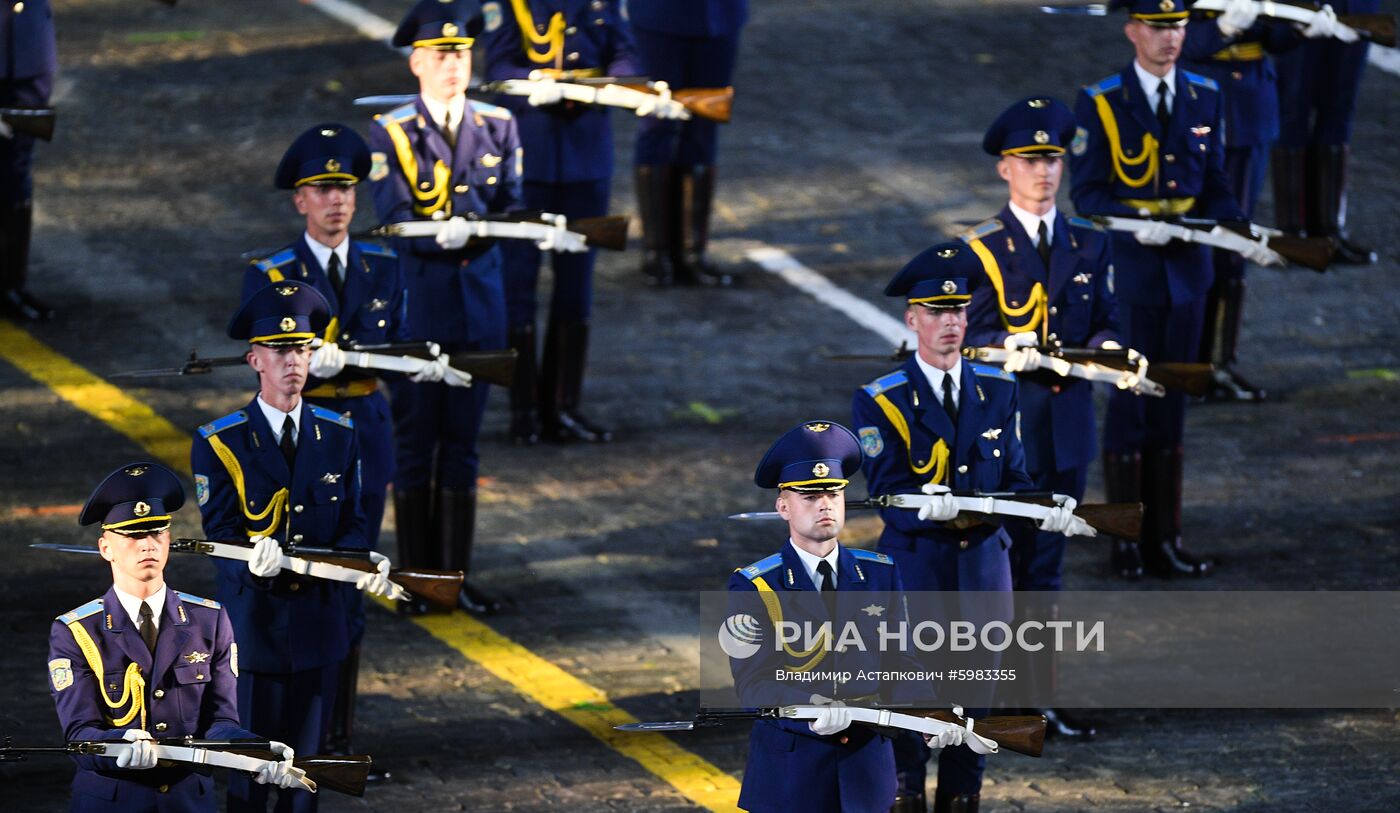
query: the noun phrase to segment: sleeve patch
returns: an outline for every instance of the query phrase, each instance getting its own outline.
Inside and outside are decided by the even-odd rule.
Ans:
[[[206,505],[209,499],[209,479],[207,475],[197,474],[194,477],[197,505],[202,506]]]
[[[878,428],[873,426],[859,428],[858,436],[863,451],[867,457],[872,458],[878,457],[884,450],[883,438]]]
[[[60,692],[72,685],[74,680],[71,659],[66,658],[52,659],[48,663],[52,684],[55,691]]]
[[[1071,153],[1075,156],[1083,156],[1087,149],[1088,130],[1080,125],[1076,130],[1070,146]]]
[[[387,153],[376,151],[371,154],[372,164],[368,177],[371,182],[379,181],[385,178],[389,175],[389,168],[387,158]]]
[[[230,643],[230,668],[234,677],[239,677],[237,644],[236,643]]]
[[[499,29],[503,22],[503,18],[502,9],[500,3],[494,1],[485,3],[481,7],[484,20],[485,32],[493,32]]]

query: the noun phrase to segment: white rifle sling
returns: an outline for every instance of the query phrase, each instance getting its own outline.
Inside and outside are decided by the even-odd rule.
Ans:
[[[581,253],[588,250],[585,236],[567,230],[566,221],[554,225],[522,221],[466,220],[473,231],[473,236],[482,238],[521,239],[550,244],[546,250],[571,253]],[[403,221],[389,226],[390,234],[407,238],[426,237],[436,237],[447,221]]]
[[[1264,0],[1254,3],[1257,8],[1260,16],[1305,24],[1311,24],[1319,15],[1320,9],[1312,9]],[[1199,0],[1193,6],[1194,10],[1223,12],[1228,4],[1228,0]],[[1339,21],[1336,26],[1349,30],[1354,30]]]
[[[206,765],[225,768],[250,773],[257,773],[270,764],[276,764],[275,760],[265,760],[241,754],[212,749],[160,744],[156,744],[152,746],[158,760],[195,765]],[[102,745],[102,756],[117,757],[130,750],[135,743],[114,743]],[[313,793],[317,792],[317,787],[314,781],[304,776],[299,779],[303,788]]]
[[[1270,262],[1281,266],[1288,263],[1268,246],[1269,233],[1264,233],[1259,240],[1254,240],[1218,225],[1207,231],[1169,223],[1165,223],[1166,228],[1172,239],[1188,243],[1194,243],[1235,252],[1248,257],[1251,251],[1261,246],[1274,256]],[[1163,221],[1158,221],[1112,216],[1098,218],[1107,228],[1131,233],[1141,232],[1153,226],[1161,225]]]
[[[368,572],[335,564],[304,559],[300,557],[282,554],[279,563],[282,570],[311,577],[352,584],[356,582]],[[217,557],[247,562],[251,560],[254,551],[250,548],[213,541],[201,543],[201,548],[207,546],[209,554]],[[403,587],[391,581],[388,598],[403,601],[408,601],[412,597]]]
[[[954,501],[959,511],[1029,519],[1037,521],[1043,520],[1054,507],[1063,505],[1068,498],[1064,495],[1056,494],[1052,496],[1055,506],[1048,506],[1035,503],[986,497],[953,496]],[[914,494],[897,494],[886,497],[888,504],[893,507],[917,510],[930,503],[934,495]]]
[[[1108,383],[1116,388],[1130,391],[1138,395],[1161,397],[1165,395],[1165,388],[1146,377],[1147,363],[1145,357],[1139,356],[1138,370],[1123,370],[1107,367],[1090,362],[1075,362],[1041,353],[1037,369],[1047,369],[1063,377],[1074,377],[1096,382]],[[975,352],[978,360],[1004,366],[1013,351],[992,347],[978,347]]]
[[[904,714],[884,709],[849,707],[852,721],[888,728],[896,728],[936,736],[950,729],[966,729],[965,744],[976,753],[984,755],[999,753],[999,745],[994,741],[975,733],[972,729],[973,720],[968,717],[966,726],[934,719]],[[781,717],[798,720],[814,720],[828,707],[811,705],[781,706]]]
[[[346,351],[346,365],[360,368],[414,374],[420,372],[431,361],[408,356],[400,356],[359,351]],[[460,386],[470,386],[471,374],[449,366],[449,370],[465,383]]]

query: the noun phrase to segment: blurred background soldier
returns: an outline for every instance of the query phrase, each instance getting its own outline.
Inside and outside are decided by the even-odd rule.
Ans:
[[[0,120],[0,314],[22,321],[36,321],[51,318],[52,310],[27,290],[27,279],[33,215],[32,161],[35,138],[31,135],[16,132]],[[52,12],[48,0],[0,3],[0,107],[36,108],[48,106],[57,66],[56,45]]]
[[[644,240],[643,270],[657,285],[668,286],[677,281],[687,284],[729,286],[733,278],[708,262],[705,256],[715,189],[718,125],[698,116],[682,122],[648,118],[640,122],[635,152],[635,182]],[[631,0],[626,6],[642,63],[650,79],[666,81],[672,89],[731,86],[738,51],[740,31],[747,20],[748,0]]]
[[[510,437],[518,445],[533,445],[541,435],[551,442],[607,442],[611,431],[590,421],[579,412],[588,346],[596,248],[583,253],[551,252],[553,279],[542,364],[536,377],[536,300],[542,251],[528,241],[513,241],[503,248],[506,260],[506,302],[510,345],[519,353],[511,394]],[[484,4],[488,80],[525,79],[538,70],[547,76],[565,72],[572,76],[631,76],[640,74],[629,29],[614,3],[568,0],[493,0]],[[501,103],[515,114],[524,155],[524,208],[564,215],[571,220],[607,214],[614,165],[612,128],[608,108],[562,100],[562,90],[548,82],[530,97],[502,96]]]

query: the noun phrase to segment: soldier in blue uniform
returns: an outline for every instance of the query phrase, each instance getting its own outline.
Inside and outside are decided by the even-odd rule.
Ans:
[[[519,353],[511,393],[510,437],[518,445],[533,445],[541,435],[552,442],[607,442],[612,433],[579,413],[589,336],[596,248],[585,253],[552,253],[553,285],[542,362],[536,377],[536,298],[542,251],[527,241],[513,241],[505,250],[509,344]],[[524,79],[537,71],[583,75],[630,76],[640,74],[629,29],[616,4],[583,0],[492,0],[483,5],[489,80]],[[547,85],[531,97],[503,96],[500,103],[514,113],[525,155],[523,195],[526,209],[562,214],[571,219],[601,216],[607,214],[614,160],[612,129],[608,108],[562,101],[560,88]]]
[[[1279,140],[1272,156],[1276,225],[1287,232],[1332,237],[1336,245],[1332,263],[1369,265],[1378,259],[1375,251],[1351,240],[1346,228],[1348,170],[1352,132],[1360,86],[1370,44],[1359,40],[1355,32],[1337,24],[1336,14],[1371,14],[1379,11],[1379,0],[1338,0],[1330,5],[1323,4],[1324,16],[1304,29],[1305,44],[1277,59],[1279,104],[1281,112]]]
[[[372,166],[370,174],[379,219],[385,223],[431,219],[447,221],[439,237],[395,240],[408,292],[408,334],[412,339],[436,341],[445,352],[500,349],[507,344],[501,249],[491,241],[469,243],[464,217],[521,209],[522,152],[513,115],[503,108],[465,99],[471,72],[471,45],[484,24],[477,0],[421,0],[405,15],[392,40],[395,46],[412,48],[409,63],[421,90],[414,102],[378,116],[371,132]],[[474,537],[479,460],[477,442],[489,388],[483,382],[466,389],[438,382],[396,383],[392,399],[397,441],[397,466],[394,480],[397,534],[404,565],[469,571]],[[501,609],[500,601],[465,581],[459,603],[467,611],[489,613]]]
[[[1293,49],[1303,40],[1291,24],[1256,17],[1258,6],[1253,0],[1233,0],[1225,12],[1196,12],[1188,25],[1182,52],[1182,65],[1217,82],[1224,100],[1224,170],[1231,192],[1245,216],[1252,219],[1266,174],[1269,151],[1279,133],[1279,111],[1275,68],[1270,55]],[[1232,369],[1237,357],[1245,290],[1245,260],[1236,252],[1216,250],[1213,257],[1215,275],[1206,305],[1200,360],[1216,365],[1216,381],[1208,397],[1212,400],[1261,400],[1265,394]]]
[[[10,318],[25,321],[40,321],[51,317],[52,309],[27,290],[28,261],[32,229],[32,168],[35,140],[33,136],[14,132],[6,123],[0,121],[0,313]],[[57,66],[56,43],[52,12],[48,0],[0,3],[0,107],[36,108],[48,106]]]
[[[101,525],[98,548],[111,567],[112,585],[103,596],[57,617],[51,627],[49,662],[50,688],[66,741],[113,740],[140,743],[156,738],[260,739],[241,726],[235,700],[239,669],[238,650],[228,616],[219,602],[177,591],[165,584],[164,569],[169,554],[171,515],[184,503],[184,491],[176,475],[158,463],[140,462],[123,466],[106,477],[89,498],[80,515],[80,526]],[[119,758],[78,756],[70,810],[83,812],[216,811],[213,778],[180,766],[157,767],[155,753],[140,744]],[[295,751],[281,743],[272,743],[284,760],[264,768],[253,780],[290,788],[301,772],[290,764]]]
[[[997,216],[960,235],[981,261],[982,273],[975,277],[968,313],[967,345],[1006,345],[1019,355],[1007,369],[1033,368],[1030,373],[1018,373],[1020,426],[1028,473],[1036,488],[1083,499],[1089,466],[1097,454],[1093,388],[1087,380],[1061,377],[1026,364],[1036,345],[1121,348],[1107,237],[1092,222],[1058,212],[1055,199],[1064,173],[1064,156],[1076,130],[1073,112],[1061,101],[1041,96],[1015,102],[992,123],[983,140],[983,151],[998,157],[997,172],[1008,185],[1009,201]],[[1044,596],[1044,601],[1017,607],[1025,617],[1052,618],[1053,593],[1061,589],[1066,537],[1019,523],[1007,527],[1014,541],[1011,551],[1013,586],[1026,595]],[[1048,722],[1047,734],[1078,738],[1092,737],[1093,728],[1075,723],[1059,709],[1041,709]],[[1024,677],[1048,688],[1053,682],[1053,661],[1034,660],[1025,665],[1031,674]]]
[[[320,753],[334,704],[340,665],[349,652],[353,621],[351,602],[359,597],[346,585],[280,571],[280,544],[357,549],[368,548],[361,502],[359,446],[352,418],[306,402],[302,397],[313,340],[324,334],[330,319],[327,301],[310,284],[288,280],[268,284],[248,298],[227,326],[229,337],[249,342],[248,363],[258,375],[260,389],[247,406],[198,428],[190,456],[205,535],[212,539],[247,539],[256,545],[248,563],[218,558],[218,590],[242,649],[244,673],[237,690],[240,715],[250,727],[287,742],[303,753]],[[230,779],[229,810],[265,810],[267,793],[236,776]],[[387,560],[378,556],[379,571],[365,576],[355,588],[383,594],[387,588]],[[314,794],[281,794],[276,802],[279,811],[316,809]]]
[[[905,324],[919,335],[917,351],[900,368],[856,390],[853,420],[864,452],[863,467],[871,496],[932,492],[937,498],[916,513],[895,507],[881,510],[884,526],[877,548],[897,562],[906,590],[1006,592],[1005,601],[994,607],[983,601],[966,611],[1010,622],[1012,579],[1009,550],[1013,541],[1003,526],[992,524],[959,529],[942,524],[958,515],[953,500],[938,490],[1017,491],[1031,488],[1018,423],[1018,396],[1015,376],[999,368],[968,362],[960,354],[967,327],[968,280],[984,273],[974,248],[960,241],[935,245],[916,256],[889,282],[884,295],[906,298]],[[940,755],[935,811],[977,811],[985,759],[966,748],[950,748]],[[902,810],[922,810],[927,749],[914,738],[899,738],[896,743]],[[1041,523],[1042,530],[1065,532],[1074,519],[1066,509]],[[969,705],[989,704],[991,697],[958,698]],[[974,718],[983,712],[969,709]]]
[[[293,191],[293,204],[305,220],[305,232],[296,242],[251,263],[244,276],[242,299],[248,299],[267,284],[288,279],[303,282],[319,291],[330,305],[331,321],[309,364],[310,377],[302,395],[308,402],[353,419],[361,458],[360,500],[369,547],[377,550],[388,486],[394,471],[393,428],[387,400],[379,390],[379,379],[364,370],[344,370],[344,353],[339,344],[373,345],[406,341],[406,301],[397,255],[389,248],[348,239],[349,227],[356,211],[356,186],[369,173],[369,147],[353,129],[338,123],[321,123],[307,130],[288,148],[274,174],[275,187]],[[354,709],[364,616],[362,600],[351,594],[352,629],[350,654],[343,662],[330,743],[332,753],[352,753]],[[384,779],[384,773],[372,770],[371,777]]]
[[[643,271],[658,285],[667,286],[675,282],[723,287],[732,284],[732,277],[710,263],[705,256],[715,187],[718,128],[717,123],[696,117],[682,122],[648,118],[640,122],[635,151],[635,183],[644,241]],[[748,17],[748,0],[629,0],[627,9],[642,63],[651,79],[666,81],[672,89],[731,86],[741,30]]]
[[[814,668],[839,671],[879,670],[886,655],[877,651],[846,653],[776,651],[766,647],[757,656],[730,659],[739,702],[754,707],[817,703],[831,706],[819,720],[763,720],[754,723],[738,807],[758,813],[800,810],[885,813],[896,800],[896,774],[892,739],[865,725],[851,728],[847,706],[900,702],[903,697],[867,678],[823,687],[831,696],[812,696],[813,683],[774,680],[777,670],[809,671]],[[856,619],[868,641],[877,639],[876,618],[853,610],[871,599],[840,600],[838,592],[903,594],[899,569],[886,554],[845,547],[838,542],[845,520],[844,488],[861,463],[861,446],[849,429],[832,421],[811,421],[793,428],[772,445],[757,467],[753,479],[760,488],[779,489],[775,509],[788,524],[789,540],[781,551],[733,572],[727,589],[741,595],[735,606],[756,612],[751,595],[773,593],[790,611],[814,592],[828,600],[835,619]],[[932,745],[942,747],[961,744],[961,728],[937,739]]]
[[[1079,127],[1071,147],[1072,199],[1079,214],[1166,218],[1183,215],[1226,221],[1245,221],[1223,170],[1223,105],[1216,81],[1178,68],[1188,13],[1180,0],[1121,0],[1131,15],[1124,32],[1135,48],[1135,60],[1121,71],[1081,90],[1074,107]],[[1136,578],[1143,565],[1159,576],[1209,574],[1212,562],[1192,556],[1181,544],[1182,439],[1185,413],[1185,396],[1171,391],[1163,398],[1143,398],[1117,390],[1110,395],[1105,425],[1105,483],[1109,502],[1143,502],[1145,511],[1141,544],[1116,543],[1113,566],[1126,578]],[[1195,361],[1198,355],[1206,297],[1215,276],[1209,248],[1174,241],[1157,229],[1128,235],[1116,232],[1109,238],[1125,342],[1154,361]]]

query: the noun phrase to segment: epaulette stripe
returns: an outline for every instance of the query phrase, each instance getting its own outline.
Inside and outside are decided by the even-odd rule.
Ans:
[[[1121,85],[1121,75],[1115,74],[1096,83],[1085,87],[1085,91],[1091,96],[1096,96],[1115,89]]]
[[[775,569],[781,564],[782,555],[780,553],[771,555],[748,566],[739,569],[738,572],[742,573],[747,578],[751,580]]]
[[[1219,91],[1218,83],[1213,79],[1202,75],[1183,70],[1183,75],[1190,83],[1208,88],[1214,91]]]
[[[296,257],[294,249],[285,249],[268,257],[258,260],[253,263],[261,271],[266,272],[287,264],[295,260]]]
[[[195,604],[212,609],[221,609],[222,605],[217,601],[176,590],[176,594],[182,602],[186,603]]]
[[[1098,223],[1092,220],[1076,216],[1067,216],[1067,222],[1072,226],[1097,231],[1103,231],[1103,227]]]
[[[888,565],[893,565],[893,560],[888,556],[878,552],[861,549],[851,548],[849,550],[855,558],[867,561],[872,561]]]
[[[334,411],[315,405],[307,403],[312,415],[323,420],[335,423],[347,429],[353,428],[353,421],[349,415],[343,415]]]
[[[512,114],[508,109],[495,105],[474,100],[469,102],[474,111],[487,116],[508,120],[512,119]]]
[[[968,229],[959,234],[959,238],[968,243],[980,239],[984,238],[1004,228],[1004,224],[997,218],[992,218]]]
[[[999,367],[975,363],[971,363],[971,367],[976,375],[984,377],[989,377],[998,378],[1007,381],[1015,381],[1015,375]]]
[[[864,385],[863,389],[872,397],[899,386],[905,385],[907,381],[906,373],[902,370],[884,375],[869,384]]]
[[[365,243],[356,241],[354,244],[362,254],[366,254],[390,258],[397,258],[397,253],[392,248],[372,243]]]
[[[66,613],[57,616],[56,620],[66,623],[70,623],[93,615],[102,611],[103,607],[103,599],[95,599],[87,603]]]
[[[248,420],[246,412],[240,410],[200,426],[198,430],[202,437],[207,438],[228,428],[242,424]]]

